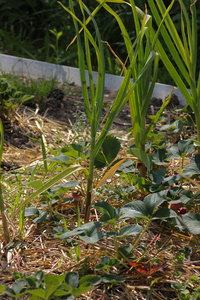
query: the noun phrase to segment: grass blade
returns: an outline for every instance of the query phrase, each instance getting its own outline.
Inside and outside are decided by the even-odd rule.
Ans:
[[[30,201],[56,184],[61,180],[75,173],[76,172],[83,170],[84,169],[80,166],[75,165],[73,166],[72,166],[63,171],[50,180],[40,188],[29,196],[29,197],[20,204],[16,212],[15,211],[15,216],[26,204],[30,203]]]

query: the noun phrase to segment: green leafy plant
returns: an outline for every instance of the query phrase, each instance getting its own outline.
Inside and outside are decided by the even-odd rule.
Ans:
[[[146,39],[144,39],[138,44],[137,53],[134,53],[134,45],[123,23],[120,18],[110,6],[106,3],[102,6],[112,15],[113,15],[118,23],[124,39],[124,43],[126,47],[127,55],[127,59],[123,67],[124,72],[126,75],[126,64],[133,59],[134,55],[138,58],[135,62],[135,68],[131,70],[131,75],[133,82],[137,79],[137,83],[133,92],[129,94],[129,103],[132,122],[132,127],[134,136],[134,140],[136,149],[131,149],[131,153],[139,158],[141,162],[140,173],[144,178],[146,175],[146,167],[149,171],[149,160],[145,152],[145,144],[153,128],[159,119],[170,100],[171,94],[164,102],[162,106],[148,127],[146,129],[146,116],[157,77],[159,58],[158,53],[154,51],[154,46],[160,29],[160,27],[155,35],[155,39],[151,42],[150,35],[151,28],[147,26],[149,19],[146,14],[140,27],[138,15],[137,14],[137,8],[133,0],[127,3],[131,8],[132,13],[135,24],[136,36],[140,35],[142,31],[145,33]],[[141,70],[147,66],[148,61],[152,61],[151,66],[144,72],[143,76],[140,76]],[[128,89],[129,90],[132,86],[130,82]],[[117,1],[115,2],[126,3],[123,1]],[[104,1],[97,0],[102,4]],[[162,16],[164,21],[166,15]]]
[[[155,44],[154,49],[159,53],[160,57],[166,68],[188,103],[194,112],[197,131],[197,141],[200,142],[200,77],[197,73],[197,40],[198,42],[197,33],[197,25],[196,2],[195,0],[190,1],[191,22],[190,19],[190,14],[187,10],[183,1],[179,0],[181,12],[181,37],[176,28],[169,14],[167,14],[163,24],[162,24],[160,32],[167,48],[168,48],[171,57],[167,54],[159,40]],[[162,0],[153,1],[149,0],[148,3],[152,14],[157,26],[161,26],[161,18],[166,14],[166,8]],[[151,27],[150,34],[151,41],[154,39],[156,34]],[[149,14],[149,26],[151,26],[152,19]],[[191,93],[188,91],[187,87],[190,87]],[[174,1],[171,2],[170,6],[173,6]],[[200,152],[200,147],[198,147],[198,151]],[[142,17],[145,17],[144,12]],[[142,16],[141,10],[140,15]]]
[[[178,145],[169,146],[167,150],[169,151],[168,157],[171,159],[176,158],[181,158],[181,167],[183,168],[184,163],[184,159],[187,153],[193,153],[195,150],[195,146],[193,142],[193,140],[189,139],[191,140],[182,140],[178,142]]]
[[[48,30],[55,36],[56,42],[54,46],[54,44],[50,44],[51,48],[54,50],[55,54],[55,63],[58,64],[59,64],[60,59],[59,56],[59,47],[58,45],[60,37],[64,34],[63,33],[62,31],[59,32],[58,33],[56,29],[52,30]]]
[[[47,300],[60,299],[67,299],[72,300],[85,293],[92,289],[96,285],[98,285],[101,281],[101,277],[97,275],[89,275],[83,276],[80,280],[77,272],[70,272],[63,274],[59,275],[51,274],[44,274],[43,271],[39,271],[35,274],[23,275],[20,273],[14,273],[15,282],[13,284],[11,288],[7,288],[1,284],[0,291],[3,292],[11,297],[18,298],[23,295],[29,294],[32,297],[29,299],[36,300],[43,299]]]
[[[3,119],[10,119],[15,107],[20,105],[24,102],[33,98],[33,96],[27,95],[17,90],[10,84],[8,82],[6,78],[0,78],[0,108],[1,112],[0,113],[0,117]]]
[[[16,212],[14,213],[17,214],[26,204],[30,203],[30,201],[39,195],[43,193],[49,189],[50,188],[54,186],[63,179],[83,169],[81,166],[77,165],[73,165],[73,166],[68,167],[63,171],[62,171],[54,177],[41,186],[26,199],[21,203],[20,203],[18,208]]]
[[[146,223],[142,231],[134,242],[132,248],[133,246],[133,249],[137,246],[141,239],[144,234],[148,228],[152,220],[160,219],[160,220],[164,219],[173,218],[177,216],[175,212],[166,207],[160,207],[161,205],[165,200],[168,191],[167,190],[163,190],[163,191],[151,194],[150,194],[144,198],[144,201],[138,200],[125,204],[121,209],[121,210],[123,214],[121,217],[123,219],[131,218],[135,219],[139,219],[140,218],[147,222]]]
[[[46,78],[40,78],[40,80],[29,77],[23,77],[23,73],[22,76],[18,76],[15,74],[4,74],[3,72],[3,77],[8,83],[10,85],[16,89],[16,90],[21,92],[21,93],[34,96],[34,98],[29,99],[29,101],[25,104],[28,104],[34,102],[38,102],[38,99],[44,98],[49,96],[50,92],[54,90],[55,89],[57,85],[56,78],[52,78],[51,80],[47,80]]]
[[[119,249],[120,240],[126,236],[130,236],[132,237],[137,236],[141,233],[142,229],[141,225],[133,224],[122,226],[119,230],[118,225],[120,221],[120,217],[122,213],[121,209],[115,209],[112,205],[105,201],[101,201],[94,204],[94,208],[102,213],[100,220],[95,222],[89,222],[74,229],[61,234],[60,237],[62,239],[67,239],[78,235],[80,239],[85,242],[94,244],[98,241],[103,238],[113,238],[114,242],[115,250],[115,255],[117,259],[119,253],[118,249]],[[103,226],[107,225],[105,234],[101,229],[103,224]]]
[[[184,300],[199,300],[200,298],[200,288],[198,287],[192,288],[192,292],[190,285],[184,282],[180,282],[182,283],[175,283],[171,284],[171,287],[175,290],[179,297],[179,299]]]
[[[105,256],[99,259],[100,263],[95,266],[95,270],[106,270],[109,274],[109,269],[113,268],[114,267],[118,264],[118,260],[114,258],[110,258],[107,256]]]
[[[10,239],[10,237],[8,229],[7,222],[5,214],[4,202],[3,198],[2,185],[1,180],[2,182],[2,173],[0,173],[0,207],[2,219],[3,227],[4,238],[6,243],[8,243]],[[2,170],[1,168],[1,164],[3,152],[4,138],[4,132],[3,125],[1,119],[0,120],[0,170]]]
[[[130,83],[130,79],[133,74],[136,64],[141,43],[144,35],[145,27],[145,21],[140,29],[138,27],[138,36],[133,46],[132,47],[132,42],[129,46],[129,50],[131,50],[130,57],[130,64],[126,72],[123,82],[113,103],[112,108],[108,116],[103,129],[98,138],[97,134],[99,129],[101,113],[103,105],[104,77],[105,77],[104,56],[103,47],[100,34],[99,29],[94,18],[94,16],[104,4],[107,1],[105,0],[91,13],[85,4],[81,0],[79,3],[82,14],[83,22],[78,18],[75,13],[72,1],[70,1],[70,10],[61,3],[59,2],[64,9],[72,16],[76,32],[76,37],[78,41],[78,47],[79,65],[82,85],[83,95],[87,115],[91,128],[90,148],[89,169],[87,183],[86,208],[85,211],[85,220],[89,221],[89,214],[92,198],[93,179],[94,169],[94,163],[95,159],[116,116],[130,97],[137,83],[142,76],[150,67],[156,56],[156,52],[151,52],[151,54],[138,71],[137,76],[133,76],[133,84]],[[94,48],[98,65],[98,76],[95,90],[94,83],[92,70],[91,51],[91,45]],[[92,21],[97,39],[95,41],[87,26],[88,21]],[[90,95],[90,99],[89,96],[86,81],[86,66],[87,67],[89,77]],[[83,30],[84,40],[84,46],[80,34]],[[86,19],[86,15],[88,15],[88,19]],[[85,51],[85,58],[83,54]]]

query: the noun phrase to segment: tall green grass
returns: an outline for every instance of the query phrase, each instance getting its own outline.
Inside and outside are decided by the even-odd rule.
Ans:
[[[64,9],[72,16],[74,22],[74,26],[76,30],[76,35],[78,46],[78,52],[80,73],[84,100],[87,116],[91,127],[89,168],[88,172],[87,187],[86,205],[85,220],[88,221],[92,195],[93,181],[94,160],[115,118],[127,101],[133,97],[135,90],[141,79],[151,67],[157,56],[156,51],[149,51],[143,59],[143,63],[138,65],[138,61],[142,56],[141,50],[146,29],[144,21],[140,27],[139,20],[137,21],[138,29],[136,40],[132,43],[124,26],[123,23],[115,13],[107,7],[106,0],[103,1],[98,1],[100,3],[92,13],[82,1],[79,1],[80,9],[82,13],[82,19],[78,18],[74,9],[73,2],[70,0],[70,9],[69,9],[59,2]],[[124,78],[117,95],[112,104],[112,107],[107,117],[103,130],[100,131],[100,120],[103,104],[105,72],[105,60],[100,31],[94,18],[102,7],[106,8],[111,15],[114,14],[121,27],[120,28],[124,37],[127,49],[129,64],[125,71]],[[96,59],[98,66],[98,76],[96,86],[94,86],[91,52],[91,48],[95,49]],[[89,92],[88,90],[86,80],[86,70],[88,71],[89,77]],[[92,34],[89,30],[88,25],[90,21],[93,25]],[[134,4],[132,3],[135,16],[137,17]],[[115,1],[119,3],[124,1]],[[132,77],[133,81],[131,84],[131,78]],[[139,107],[135,108],[139,111]]]
[[[195,116],[197,131],[197,140],[200,144],[200,73],[197,68],[198,52],[198,34],[197,36],[198,29],[198,25],[196,3],[198,1],[191,0],[190,10],[187,10],[183,0],[179,0],[181,15],[180,21],[181,23],[181,36],[178,32],[169,14],[168,13],[165,19],[164,24],[162,24],[160,32],[162,37],[162,43],[158,40],[155,44],[154,48],[159,54],[163,63],[176,84],[182,93],[188,103],[194,112]],[[160,26],[162,18],[166,11],[165,3],[161,0],[154,1],[148,0],[148,3],[152,14],[152,18],[149,14],[149,26],[151,23],[153,18],[158,26]],[[152,41],[155,36],[155,32],[152,28],[150,32],[151,33],[150,37]],[[168,49],[168,53],[170,53],[170,58],[165,50],[166,46]],[[188,90],[189,87],[191,90],[191,94]],[[145,18],[144,12],[142,19]],[[198,150],[200,154],[200,146]],[[141,11],[140,14],[142,16]]]

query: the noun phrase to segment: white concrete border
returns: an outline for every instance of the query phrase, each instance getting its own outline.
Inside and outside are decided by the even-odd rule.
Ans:
[[[12,73],[16,75],[20,75],[29,76],[33,78],[43,78],[50,79],[55,77],[58,82],[63,82],[74,83],[79,86],[81,86],[81,82],[80,78],[79,69],[71,67],[58,65],[39,61],[2,54],[0,54],[0,72],[8,73]],[[123,77],[114,75],[106,74],[105,77],[105,88],[111,92],[117,91],[122,83]],[[173,87],[174,86],[156,83],[155,87],[152,98],[153,97],[164,99],[169,95]],[[181,104],[185,105],[186,102],[181,92],[178,89],[173,92],[178,96],[178,98]],[[97,72],[93,72],[94,82],[96,82],[97,78]],[[87,79],[88,83],[88,75],[86,73]]]

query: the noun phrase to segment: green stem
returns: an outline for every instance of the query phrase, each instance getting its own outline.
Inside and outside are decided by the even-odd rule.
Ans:
[[[141,233],[136,240],[132,247],[132,250],[136,247],[139,242],[144,234],[148,228],[151,221],[151,219],[149,219],[146,225]]]
[[[197,129],[197,141],[200,142],[200,117],[199,116],[200,114],[197,114],[196,112],[195,116]],[[200,147],[199,146],[197,147],[198,153],[199,155],[200,153]]]
[[[0,182],[0,207],[2,218],[3,228],[4,236],[6,244],[9,243],[10,239],[9,233],[8,230],[7,222],[4,212],[4,204],[2,192],[2,187]]]
[[[86,223],[89,222],[90,212],[91,203],[92,199],[93,178],[94,168],[94,158],[95,140],[95,136],[96,138],[95,131],[95,126],[94,122],[93,122],[91,130],[91,143],[90,156],[89,169],[89,173],[87,181],[86,201],[85,212],[85,221]]]

